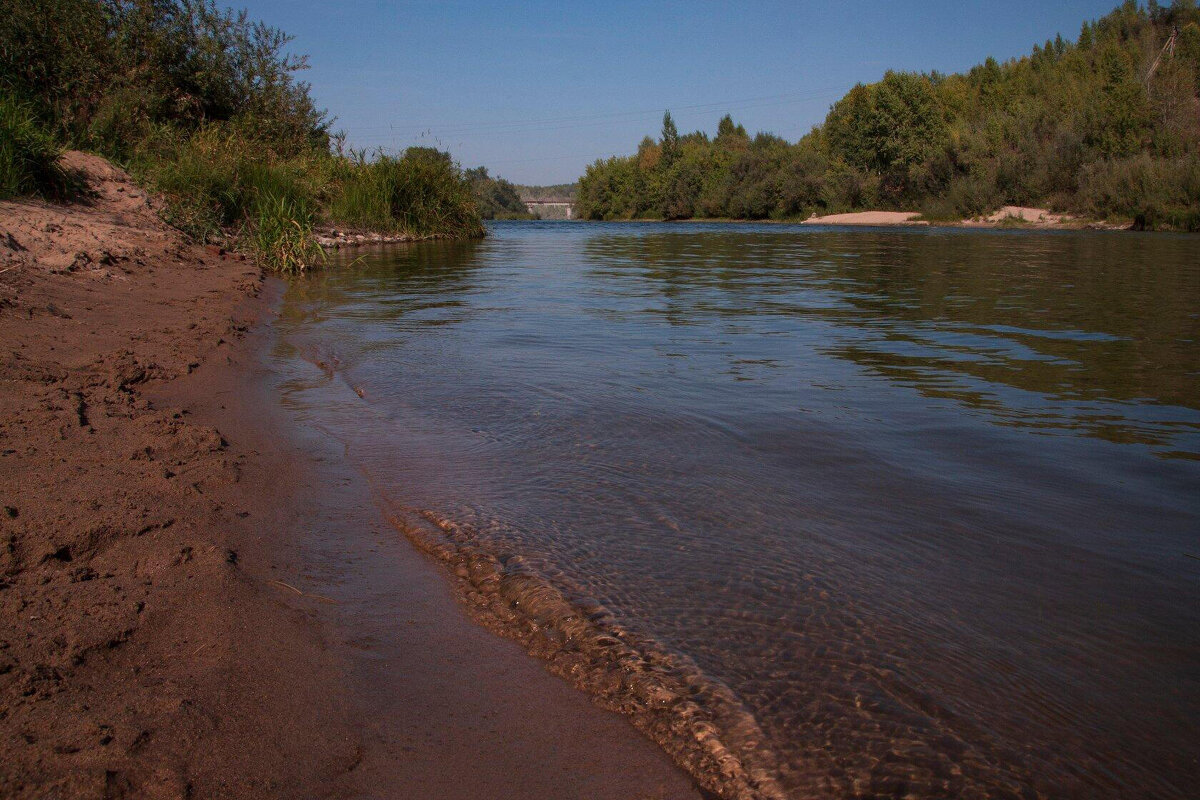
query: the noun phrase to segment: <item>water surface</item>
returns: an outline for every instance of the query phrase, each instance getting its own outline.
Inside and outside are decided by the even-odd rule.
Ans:
[[[274,360],[285,375],[284,402],[301,420],[342,441],[385,501],[463,526],[480,549],[517,555],[527,569],[702,676],[697,704],[718,690],[753,721],[718,734],[731,752],[770,776],[763,785],[790,797],[1192,797],[1200,772],[1200,237],[1133,234],[823,229],[754,225],[499,223],[485,242],[425,244],[350,254],[341,265],[293,284],[285,298]]]

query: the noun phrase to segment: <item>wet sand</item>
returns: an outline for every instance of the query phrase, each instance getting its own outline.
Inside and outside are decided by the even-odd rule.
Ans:
[[[627,723],[544,671],[515,644],[498,639],[466,619],[434,564],[397,536],[372,504],[366,483],[330,448],[277,413],[258,356],[271,340],[269,317],[280,288],[244,261],[188,245],[156,218],[154,201],[97,158],[75,157],[95,177],[98,196],[86,207],[0,202],[0,506],[0,748],[0,793],[6,797],[510,797],[669,798],[698,796],[687,777]]]

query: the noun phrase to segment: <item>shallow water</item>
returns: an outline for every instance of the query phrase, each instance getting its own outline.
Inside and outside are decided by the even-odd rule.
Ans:
[[[708,784],[749,797],[1192,797],[1200,774],[1200,237],[1131,234],[827,229],[753,225],[500,223],[485,242],[424,244],[350,254],[337,267],[294,283],[285,297],[273,361],[284,377],[282,400],[297,418],[342,442],[387,509],[438,522],[461,561],[467,550],[552,594],[650,660],[609,659],[611,669],[640,670],[671,688],[643,704],[676,717],[652,735],[697,739],[727,772],[739,764],[751,778],[735,787],[717,775]],[[508,592],[496,591],[545,641],[533,649],[580,660],[601,652],[537,607],[537,594]],[[628,680],[594,688],[610,696],[630,688]],[[562,668],[585,684],[596,675]]]

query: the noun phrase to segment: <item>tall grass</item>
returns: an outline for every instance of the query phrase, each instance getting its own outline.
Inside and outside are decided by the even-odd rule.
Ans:
[[[227,228],[241,220],[247,210],[244,203],[245,187],[241,185],[240,175],[244,149],[212,127],[187,138],[180,138],[171,130],[162,132],[134,157],[131,167],[166,196],[167,204],[163,214],[167,221],[202,243],[222,238]]]
[[[447,154],[427,148],[410,148],[400,159],[383,155],[369,162],[360,155],[345,164],[329,206],[329,219],[333,224],[421,236],[471,237],[485,234],[471,187]]]
[[[34,113],[31,105],[4,91],[0,91],[0,200],[29,194],[51,199],[64,199],[81,189],[81,181],[58,163],[61,151],[50,134],[41,124]]]
[[[297,274],[316,264],[325,262],[326,254],[316,239],[313,230],[313,214],[304,201],[268,190],[257,197],[247,221],[245,237],[260,263],[286,274]]]
[[[201,242],[234,237],[264,266],[286,273],[298,273],[325,259],[314,233],[320,205],[321,170],[316,163],[333,157],[315,154],[305,157],[279,158],[261,145],[221,126],[211,126],[179,142],[168,137],[136,160],[138,167],[168,200],[164,215],[167,220]]]
[[[250,139],[233,126],[212,123],[189,135],[167,125],[151,132],[134,150],[126,165],[165,196],[164,218],[196,241],[229,243],[245,248],[261,265],[286,273],[298,273],[326,259],[316,238],[316,228],[323,224],[424,237],[478,237],[484,233],[469,183],[447,154],[419,147],[398,158],[384,157],[369,161],[360,155],[348,158],[317,150],[281,157],[266,143]],[[55,163],[61,150],[27,105],[8,95],[0,95],[0,198],[34,194],[61,199],[71,188],[71,176]]]
[[[237,237],[262,264],[293,274],[324,259],[314,233],[319,225],[325,225],[416,236],[472,237],[484,235],[469,183],[447,154],[424,148],[412,149],[399,158],[382,156],[369,162],[361,152],[348,158],[319,150],[285,157],[227,125],[209,125],[189,137],[180,138],[170,130],[152,139],[132,163],[168,199],[165,218],[200,242]]]

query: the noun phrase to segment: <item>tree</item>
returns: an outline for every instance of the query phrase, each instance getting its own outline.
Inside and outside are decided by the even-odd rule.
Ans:
[[[661,138],[646,138],[635,155],[589,167],[589,187],[604,188],[603,216],[623,218],[647,213],[672,218],[690,215],[787,218],[813,211],[888,206],[918,209],[949,219],[985,214],[1004,204],[1043,205],[1094,214],[1129,215],[1149,209],[1151,194],[1158,218],[1178,227],[1200,227],[1200,204],[1195,199],[1200,156],[1200,13],[1194,0],[1161,0],[1152,7],[1126,1],[1106,17],[1083,26],[1077,43],[1058,36],[1035,47],[1031,56],[1002,62],[990,57],[966,73],[951,75],[888,72],[878,83],[856,86],[831,108],[825,122],[794,144],[765,134],[752,138],[727,113],[718,121],[712,140],[699,132],[680,137],[669,114],[664,114]],[[1144,75],[1176,28],[1178,32],[1173,54],[1167,50],[1152,82]]]
[[[1103,84],[1092,108],[1087,142],[1105,157],[1119,157],[1132,155],[1143,146],[1152,120],[1152,113],[1144,88],[1137,79],[1127,50],[1111,39],[1102,46],[1098,63],[1098,72]]]
[[[664,169],[669,169],[679,156],[679,136],[677,128],[668,109],[664,114],[661,133],[662,163]]]
[[[486,219],[526,217],[530,215],[515,186],[505,179],[490,176],[486,167],[465,170],[463,176],[471,186],[481,218]]]
[[[832,109],[826,123],[826,132],[834,152],[849,164],[879,174],[904,170],[925,160],[945,144],[948,128],[931,82],[927,77],[909,73],[888,72],[882,82],[868,86],[858,85]]]
[[[731,140],[745,140],[749,138],[746,130],[742,124],[735,124],[730,114],[726,114],[720,120],[718,124],[717,135],[718,140],[724,142]]]

